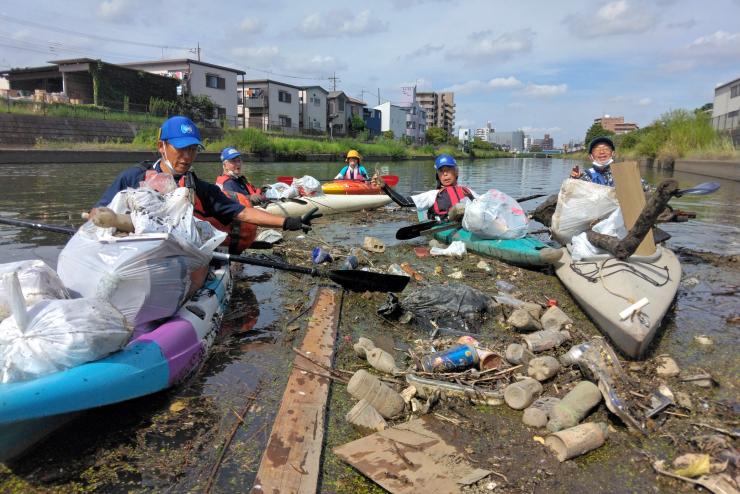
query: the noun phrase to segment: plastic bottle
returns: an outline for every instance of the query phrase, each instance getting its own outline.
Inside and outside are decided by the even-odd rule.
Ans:
[[[589,411],[601,401],[602,397],[601,392],[596,385],[589,381],[581,381],[556,405],[553,407],[547,427],[550,431],[555,432],[575,426],[586,416]]]
[[[556,375],[560,368],[560,364],[557,359],[551,356],[542,356],[530,360],[528,364],[527,371],[529,376],[541,382],[546,380]]]
[[[382,372],[395,375],[402,371],[396,366],[395,360],[391,354],[382,349],[376,347],[367,351],[366,356],[368,363],[374,368]]]
[[[320,247],[315,247],[312,251],[312,262],[315,264],[320,264],[326,262],[331,262],[332,258],[329,252]]]
[[[365,400],[370,404],[385,418],[391,418],[401,413],[405,409],[405,404],[401,395],[383,383],[376,377],[370,374],[362,368],[354,373],[347,386],[347,391],[355,398],[361,400]]]
[[[504,389],[504,399],[507,405],[516,410],[521,410],[530,406],[543,390],[542,386],[539,381],[531,378],[525,378],[522,380],[511,384]]]
[[[571,337],[569,331],[553,331],[543,330],[529,334],[524,337],[525,342],[530,350],[533,352],[539,352],[548,350],[559,346]]]
[[[387,428],[387,423],[377,410],[368,402],[365,400],[361,400],[346,414],[345,418],[349,423],[361,429],[373,431],[380,431]]]
[[[363,358],[367,358],[367,352],[375,347],[374,342],[369,339],[364,337],[360,337],[357,342],[353,346],[354,351],[359,357]]]
[[[557,432],[548,436],[545,440],[545,445],[555,452],[557,457],[560,462],[576,457],[599,447],[604,444],[608,434],[608,428],[606,423],[597,423],[593,422],[583,424]]]
[[[359,261],[357,257],[353,255],[349,255],[345,260],[342,265],[341,269],[346,270],[352,270],[357,269],[359,265]]]
[[[560,402],[560,399],[555,397],[540,397],[533,402],[530,407],[525,409],[522,418],[523,424],[533,427],[546,427],[550,413],[556,404]]]
[[[496,280],[495,285],[497,289],[504,293],[510,294],[517,290],[517,287],[511,283],[508,282],[504,280]]]

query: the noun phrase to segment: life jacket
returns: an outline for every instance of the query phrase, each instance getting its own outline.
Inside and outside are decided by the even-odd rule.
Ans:
[[[261,192],[259,190],[246,180],[243,176],[236,178],[226,174],[222,174],[216,178],[216,184],[223,192],[224,188],[224,184],[229,180],[234,180],[247,190],[247,194],[258,194]]]
[[[433,209],[437,216],[444,216],[448,213],[449,209],[442,210],[439,205],[439,198],[442,192],[446,190],[450,200],[450,208],[459,203],[462,199],[470,194],[470,190],[468,188],[458,185],[448,186],[440,188],[437,195],[437,199],[434,204]]]
[[[257,226],[252,224],[235,220],[227,224],[223,224],[215,218],[206,215],[200,199],[195,192],[195,187],[192,181],[192,175],[189,173],[180,178],[178,182],[178,187],[187,187],[191,189],[191,194],[193,205],[193,212],[196,218],[209,222],[215,228],[228,234],[222,245],[228,246],[230,254],[239,254],[250,246],[256,237],[257,231]],[[248,197],[240,193],[225,191],[225,194],[233,200],[247,207],[252,207]],[[145,180],[149,180],[159,173],[153,169],[148,169],[145,173]]]
[[[608,178],[606,173],[600,173],[592,167],[588,169],[587,168],[586,172],[592,182],[601,185],[609,186],[613,186],[613,181]]]
[[[349,165],[345,166],[346,170],[344,174],[344,179],[349,180],[365,180],[365,178],[361,172],[361,165],[357,164],[359,165],[353,170]]]

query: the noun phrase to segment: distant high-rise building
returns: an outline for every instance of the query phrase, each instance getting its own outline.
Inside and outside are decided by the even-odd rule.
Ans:
[[[554,140],[550,136],[549,134],[545,134],[543,139],[542,140],[542,149],[545,150],[549,150],[554,149]]]
[[[455,113],[454,92],[443,92],[439,93],[433,92],[418,92],[416,95],[416,100],[426,112],[426,127],[436,127],[441,128],[451,135],[453,134],[455,125]]]
[[[488,138],[488,141],[510,150],[520,152],[524,150],[524,135],[523,131],[519,130],[518,131],[506,132],[499,132],[491,133]]]
[[[528,152],[533,143],[533,138],[529,135],[525,135],[523,139],[523,149]]]
[[[603,115],[605,116],[594,119],[594,123],[600,124],[604,129],[615,133],[616,134],[623,134],[640,129],[635,123],[624,123],[624,116],[613,117],[609,115]]]
[[[495,130],[489,120],[484,128],[479,128],[475,130],[475,138],[485,142],[489,142],[489,136],[495,132]]]

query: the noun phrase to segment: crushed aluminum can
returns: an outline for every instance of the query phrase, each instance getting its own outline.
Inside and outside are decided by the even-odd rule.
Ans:
[[[329,252],[320,247],[315,247],[312,251],[312,262],[315,264],[320,264],[326,262],[331,262],[332,258]]]
[[[474,366],[478,364],[479,358],[477,351],[472,345],[466,344],[450,348],[447,350],[426,355],[421,360],[421,364],[424,371],[429,372],[444,372],[465,369]]]

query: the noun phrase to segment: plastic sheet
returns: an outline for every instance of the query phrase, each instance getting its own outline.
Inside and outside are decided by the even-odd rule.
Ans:
[[[461,257],[467,253],[465,243],[461,241],[453,241],[448,247],[444,248],[436,247],[432,247],[430,250],[430,254],[433,256],[456,256]]]
[[[619,207],[614,187],[604,186],[581,180],[567,179],[562,185],[558,197],[558,201],[555,212],[552,217],[551,226],[553,237],[562,244],[566,244],[576,235],[586,231],[593,222],[606,217]]]
[[[27,380],[99,359],[122,348],[129,340],[133,330],[121,314],[109,302],[93,299],[43,300],[32,307],[26,313],[17,274],[5,274],[2,281],[13,300],[13,315],[0,322],[0,382],[5,383]]]
[[[487,239],[515,239],[525,237],[528,227],[528,219],[526,214],[519,204],[508,195],[496,189],[490,189],[466,206],[462,224],[464,228],[479,237]]]
[[[618,208],[605,219],[593,226],[593,230],[598,233],[616,237],[620,239],[624,238],[628,233],[624,224],[621,209]],[[573,237],[571,242],[573,247],[571,253],[573,261],[577,261],[597,255],[606,253],[606,251],[596,247],[588,241],[586,231]]]
[[[31,306],[44,299],[69,299],[69,294],[55,271],[44,262],[40,260],[26,260],[12,263],[0,264],[0,279],[4,274],[17,272],[26,307]],[[5,289],[4,284],[0,283],[0,320],[10,315],[10,301],[9,294]]]
[[[298,193],[299,196],[306,196],[310,197],[323,195],[323,192],[321,184],[318,180],[313,177],[307,175],[300,178],[294,179],[292,185]]]

